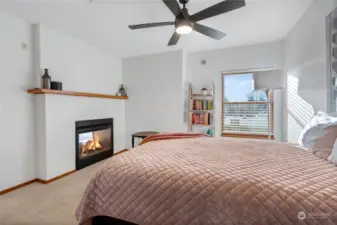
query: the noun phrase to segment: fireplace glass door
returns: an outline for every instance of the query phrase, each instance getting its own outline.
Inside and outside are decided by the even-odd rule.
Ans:
[[[76,169],[80,169],[102,160],[112,156],[114,147],[113,144],[113,118],[108,118],[106,119],[90,120],[80,121],[76,121],[75,125],[76,127],[76,149],[75,147],[76,154]]]
[[[105,128],[107,129],[102,129],[95,131],[88,132],[82,133],[79,134],[79,150],[78,148],[80,158],[89,157],[100,152],[110,150],[111,148],[111,128]]]

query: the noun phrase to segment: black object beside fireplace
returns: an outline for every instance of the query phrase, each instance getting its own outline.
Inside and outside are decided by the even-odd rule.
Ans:
[[[90,120],[80,121],[76,121],[75,124],[76,128],[75,133],[75,137],[76,165],[76,170],[78,170],[102,160],[107,158],[113,156],[114,152],[113,131],[113,118],[108,118],[106,119]]]

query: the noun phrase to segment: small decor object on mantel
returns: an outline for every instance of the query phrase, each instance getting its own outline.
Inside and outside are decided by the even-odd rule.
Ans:
[[[44,69],[45,71],[44,75],[41,78],[41,88],[44,89],[50,89],[51,87],[51,78],[48,72],[48,69]]]
[[[125,96],[123,97],[127,96],[126,89],[125,91],[124,87],[122,83],[119,89],[119,95],[121,96]]]
[[[54,90],[60,90],[61,92],[62,88],[62,82],[52,81],[51,82],[51,89]]]
[[[208,95],[208,90],[206,88],[202,88],[201,90],[201,94],[204,95]]]

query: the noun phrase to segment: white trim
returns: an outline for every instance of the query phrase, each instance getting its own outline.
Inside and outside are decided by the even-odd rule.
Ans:
[[[269,71],[280,70],[274,67],[266,67],[264,68],[252,68],[241,70],[229,70],[221,72],[222,75],[236,74],[236,73],[240,74],[241,73],[252,73]]]

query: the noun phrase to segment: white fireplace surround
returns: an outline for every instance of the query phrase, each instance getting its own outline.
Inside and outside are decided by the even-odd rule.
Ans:
[[[36,155],[35,170],[36,178],[44,180],[49,180],[65,173],[75,170],[75,121],[107,118],[114,117],[114,145],[115,153],[125,148],[125,100],[120,100],[58,95],[44,95],[33,95],[35,106],[35,123]],[[63,82],[63,88],[66,90],[91,92],[113,94],[117,92],[119,84],[122,83],[121,59],[117,58],[83,42],[43,26],[39,25],[34,25],[33,29],[34,35],[34,54],[36,75],[36,87],[40,86],[40,68],[51,68],[50,73],[52,80]]]
[[[116,153],[124,148],[124,111],[115,109],[122,109],[125,105],[124,101],[120,100],[103,99],[67,96],[49,95],[36,95],[35,103],[36,105],[36,114],[37,154],[36,174],[39,179],[48,180],[71,171],[75,170],[75,121],[82,120],[98,119],[110,117],[114,117],[114,148]]]

